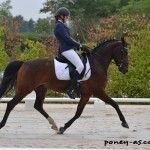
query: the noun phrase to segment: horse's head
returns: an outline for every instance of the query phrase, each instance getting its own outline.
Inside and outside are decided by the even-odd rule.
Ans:
[[[97,45],[92,52],[92,56],[94,56],[95,61],[100,63],[105,69],[106,70],[108,69],[109,65],[112,60],[112,58],[115,62],[115,63],[118,67],[119,71],[123,73],[124,74],[128,72],[128,52],[127,43],[125,41],[124,37],[122,37],[120,42],[120,40],[111,39],[106,41],[105,41],[102,43]],[[97,64],[96,62],[95,64]]]
[[[117,47],[117,49],[116,47],[113,55],[113,58],[115,62],[118,67],[119,71],[123,73],[124,74],[128,72],[128,52],[127,43],[125,41],[124,37],[121,38],[121,42]]]

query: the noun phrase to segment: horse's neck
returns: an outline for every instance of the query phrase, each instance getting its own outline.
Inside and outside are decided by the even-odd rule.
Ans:
[[[102,48],[99,50],[95,51],[93,57],[94,55],[94,61],[97,67],[98,65],[106,74],[108,69],[108,68],[112,60],[112,56],[114,47],[116,43],[115,42],[111,43],[109,43],[111,44],[106,47]]]
[[[95,60],[99,65],[100,66],[101,66],[107,71],[108,68],[112,59],[112,54],[110,49],[108,50],[107,50],[104,52],[100,53],[96,53],[95,58],[96,56]]]

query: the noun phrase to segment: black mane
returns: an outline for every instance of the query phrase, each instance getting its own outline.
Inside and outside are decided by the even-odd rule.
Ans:
[[[93,52],[97,50],[97,49],[101,49],[108,44],[113,43],[111,42],[119,41],[115,39],[108,39],[102,42],[97,44],[97,45],[93,50]]]

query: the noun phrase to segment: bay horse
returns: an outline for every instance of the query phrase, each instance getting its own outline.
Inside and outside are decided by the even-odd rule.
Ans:
[[[69,120],[64,126],[58,129],[56,124],[54,120],[46,112],[43,108],[43,104],[47,90],[48,89],[59,92],[65,92],[69,81],[62,81],[57,79],[55,74],[54,63],[54,59],[36,59],[25,61],[15,61],[8,64],[4,72],[4,75],[0,87],[0,98],[8,91],[14,86],[16,90],[15,95],[12,100],[7,103],[7,107],[3,118],[0,124],[0,129],[5,126],[7,120],[10,113],[17,104],[28,94],[34,90],[36,94],[36,98],[34,108],[42,114],[49,122],[52,125],[51,128],[58,131],[59,134],[63,134],[66,129],[71,126],[74,121],[79,118],[82,113],[85,106],[89,100],[92,95],[100,99],[106,103],[114,107],[117,112],[122,123],[121,125],[126,128],[129,128],[124,116],[121,111],[117,103],[113,100],[105,93],[105,89],[107,82],[107,71],[110,64],[113,59],[120,72],[124,74],[128,71],[128,51],[127,44],[125,41],[124,37],[122,37],[121,40],[112,39],[104,42],[98,45],[91,51],[88,57],[90,61],[91,69],[91,77],[87,81],[83,81],[80,87],[81,93],[81,97],[79,102],[77,108],[76,112],[72,119]]]

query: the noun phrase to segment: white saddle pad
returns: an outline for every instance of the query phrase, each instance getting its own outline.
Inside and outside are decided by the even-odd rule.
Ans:
[[[67,66],[68,66],[67,63],[62,63],[58,61],[55,59],[54,60],[55,71],[56,77],[60,80],[70,80],[69,70]],[[89,79],[91,75],[91,71],[89,61],[87,58],[86,69],[85,74],[81,81],[84,81]]]

